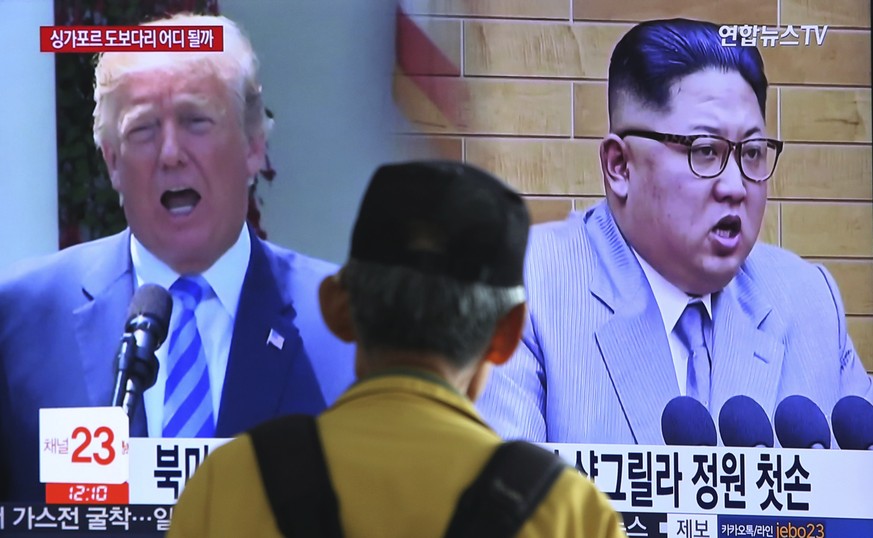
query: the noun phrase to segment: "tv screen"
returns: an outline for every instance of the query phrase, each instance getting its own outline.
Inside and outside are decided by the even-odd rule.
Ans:
[[[203,0],[192,7],[227,16],[241,25],[259,56],[264,103],[274,121],[265,166],[255,177],[247,222],[268,242],[340,265],[347,259],[349,235],[364,188],[379,163],[417,158],[457,159],[490,171],[523,194],[534,222],[527,262],[528,317],[519,351],[493,377],[477,408],[500,435],[543,443],[595,481],[623,514],[628,536],[740,536],[749,526],[776,537],[800,528],[819,535],[859,536],[873,533],[869,496],[873,467],[865,446],[873,387],[873,127],[870,4],[862,1],[726,0],[721,3],[607,0],[373,0],[291,3],[274,0]],[[17,415],[43,377],[58,378],[58,407],[86,407],[87,367],[68,377],[21,363],[50,331],[21,344],[18,329],[53,322],[58,314],[42,305],[47,289],[14,296],[12,282],[55,251],[115,234],[128,225],[92,134],[93,53],[33,52],[15,41],[40,45],[40,27],[136,25],[120,2],[41,1],[0,4],[4,67],[19,83],[1,91],[8,121],[0,150],[10,172],[0,189],[8,201],[1,212],[0,302],[0,327],[0,486],[12,476],[20,453],[72,453],[83,437],[55,435],[23,446],[19,425],[40,420]],[[48,529],[162,533],[187,479],[224,438],[190,441],[131,437],[128,486],[65,482],[46,489],[50,505],[10,489],[0,499],[0,530],[22,533]],[[701,339],[679,331],[687,307],[675,307],[675,291],[694,304]],[[118,333],[98,335],[116,352],[126,319],[118,319]],[[143,0],[131,3],[143,16],[164,4]],[[281,348],[284,337],[270,333],[269,345]],[[80,364],[79,349],[64,359]],[[114,369],[115,352],[104,359]]]

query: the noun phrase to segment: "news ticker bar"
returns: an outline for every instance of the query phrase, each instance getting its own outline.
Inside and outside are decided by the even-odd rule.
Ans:
[[[5,533],[18,531],[30,534],[105,534],[118,533],[163,536],[169,528],[173,510],[173,505],[57,505],[18,503],[0,503],[0,532]]]
[[[629,538],[737,538],[741,537],[760,538],[853,538],[873,536],[873,519],[794,518],[786,517],[683,514],[642,512],[628,512],[622,514],[625,530]],[[105,505],[101,506],[8,503],[0,505],[0,532],[5,533],[57,535],[62,534],[96,535],[123,534],[150,536],[163,536],[169,528],[173,510],[173,505]]]
[[[610,498],[615,509],[624,513],[648,512],[711,515],[715,514],[813,518],[873,519],[873,451],[854,451],[668,446],[569,444],[544,443],[540,446],[555,452],[588,477]],[[105,504],[170,505],[176,502],[187,481],[213,450],[228,440],[224,439],[180,439],[130,438],[127,489],[118,489],[121,480],[114,483],[87,479],[46,481],[47,500],[59,504]],[[63,443],[43,443],[43,457],[47,455]]]
[[[861,519],[873,519],[873,451],[852,451],[718,447],[569,444],[545,443],[543,447],[552,450],[591,479],[599,489],[609,496],[615,509],[623,513],[647,512],[710,515],[754,515],[778,517]]]

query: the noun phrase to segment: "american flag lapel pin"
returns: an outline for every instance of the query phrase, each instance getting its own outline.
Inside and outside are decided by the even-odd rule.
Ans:
[[[278,350],[282,350],[284,345],[285,338],[273,329],[271,329],[266,342],[267,345],[271,345],[278,349]]]

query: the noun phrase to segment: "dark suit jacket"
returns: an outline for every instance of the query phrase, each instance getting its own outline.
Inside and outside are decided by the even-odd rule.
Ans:
[[[111,403],[115,379],[115,357],[134,287],[128,230],[114,236],[80,245],[42,258],[26,261],[0,276],[0,500],[43,500],[45,487],[38,483],[38,459],[42,441],[38,437],[38,410],[42,408],[104,406]],[[252,235],[252,250],[237,312],[215,437],[231,437],[273,416],[297,412],[315,414],[327,408],[353,380],[353,347],[342,343],[329,333],[320,314],[317,297],[319,281],[336,267],[266,243]],[[130,428],[133,436],[148,435],[142,404]],[[266,343],[271,328],[286,339],[281,350]]]

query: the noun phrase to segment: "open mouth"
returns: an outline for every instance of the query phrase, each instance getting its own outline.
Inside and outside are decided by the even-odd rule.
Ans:
[[[200,193],[190,188],[184,188],[182,189],[176,189],[165,191],[162,195],[160,200],[162,205],[174,216],[179,216],[186,215],[192,212],[201,199]]]
[[[732,215],[730,216],[726,216],[719,220],[712,230],[716,236],[727,239],[731,239],[740,234],[742,221],[738,216]]]

